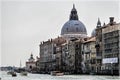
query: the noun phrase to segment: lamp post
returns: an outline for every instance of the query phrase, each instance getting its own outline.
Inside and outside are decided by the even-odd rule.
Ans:
[[[112,66],[113,62],[111,62],[111,74],[113,77],[113,67]]]

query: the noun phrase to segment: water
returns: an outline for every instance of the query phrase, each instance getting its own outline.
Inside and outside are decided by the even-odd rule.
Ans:
[[[7,72],[1,72],[0,78],[1,76],[2,78],[2,80],[120,80],[120,76],[112,76],[114,77],[110,76],[98,76],[84,75],[71,75],[57,76],[53,76],[45,74],[30,74],[29,72],[28,76],[22,76],[18,73],[17,72],[17,77],[12,77],[11,75],[7,75]]]

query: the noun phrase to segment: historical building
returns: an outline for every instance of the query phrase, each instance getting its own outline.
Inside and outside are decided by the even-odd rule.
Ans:
[[[73,73],[82,73],[82,66],[81,65],[82,59],[81,46],[82,40],[76,39],[76,38],[69,41],[66,43],[62,44],[62,69],[64,72],[72,74]]]
[[[41,43],[40,46],[40,70],[43,71],[47,72],[55,70],[58,70],[62,68],[60,68],[61,66],[61,52],[62,54],[61,48],[61,44],[65,43],[67,41],[63,38],[61,37],[57,37],[59,38],[52,39]]]
[[[88,38],[85,40],[84,40],[82,49],[83,55],[83,60],[82,60],[84,65],[83,69],[83,73],[93,73],[94,72],[95,74],[96,70],[96,51],[95,47],[96,39],[93,34],[92,37]]]
[[[30,71],[35,68],[36,68],[36,62],[34,58],[33,59],[33,54],[31,54],[31,55],[27,62],[26,63],[26,70]]]
[[[51,70],[53,66],[53,61],[55,63],[54,49],[54,45],[55,45],[52,40],[53,39],[46,41],[45,42],[41,42],[40,47],[40,70],[43,71],[48,72],[46,71],[51,71]]]
[[[62,43],[63,45],[66,41],[63,37],[60,37],[56,38],[53,40],[56,45],[54,46],[55,50],[54,52],[56,64],[55,62],[55,70],[62,70]]]
[[[105,28],[102,28],[102,36],[103,50],[103,56],[102,54],[103,58],[103,64],[102,69],[106,71],[110,71],[105,73],[111,73],[111,70],[113,70],[113,74],[118,74],[120,70],[119,66],[120,68],[120,61],[117,60],[120,60],[120,23],[118,23],[114,22],[114,17],[110,17],[110,22],[106,25],[102,26]]]
[[[85,26],[79,19],[77,14],[77,10],[76,9],[74,4],[70,14],[69,21],[66,22],[63,26],[61,32],[61,36],[69,40],[71,38],[86,38],[87,36],[87,31]]]

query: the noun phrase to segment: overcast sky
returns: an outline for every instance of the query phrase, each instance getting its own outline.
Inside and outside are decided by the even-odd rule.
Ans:
[[[41,41],[45,41],[51,38],[56,38],[54,37],[60,36],[62,25],[63,27],[64,23],[68,21],[69,19],[70,12],[74,3],[76,8],[78,12],[79,20],[85,24],[87,30],[88,36],[90,36],[92,31],[96,26],[97,21],[98,17],[99,17],[103,25],[103,22],[108,23],[109,21],[109,17],[111,16],[115,17],[115,21],[118,22],[120,22],[119,11],[119,4],[118,0],[102,1],[97,1],[93,0],[93,1],[84,0],[80,1],[81,0],[75,1],[72,0],[68,1],[69,0],[63,1],[64,0],[60,1],[50,0],[45,1],[31,0],[32,1],[25,0],[17,1],[4,0],[1,4],[1,21],[2,25],[1,30],[2,35],[1,40],[1,62],[2,66],[9,66],[7,65],[15,66],[19,66],[21,59],[23,67],[25,65],[25,61],[30,57],[31,52],[33,53],[34,57],[39,56],[39,45]]]

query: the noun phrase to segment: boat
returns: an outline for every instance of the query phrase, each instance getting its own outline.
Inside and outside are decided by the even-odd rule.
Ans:
[[[16,72],[12,70],[7,72],[8,75],[12,75],[12,77],[13,77],[17,76]]]
[[[7,74],[9,75],[11,75],[15,72],[13,71],[8,71]]]
[[[13,72],[12,75],[12,77],[16,77],[17,76],[16,72]]]
[[[51,71],[50,75],[51,74],[53,76],[63,76],[65,74],[63,72],[57,71]]]
[[[23,76],[27,76],[27,72],[21,72],[20,74]]]
[[[14,72],[10,71],[6,73],[9,75],[13,75],[11,74]]]

